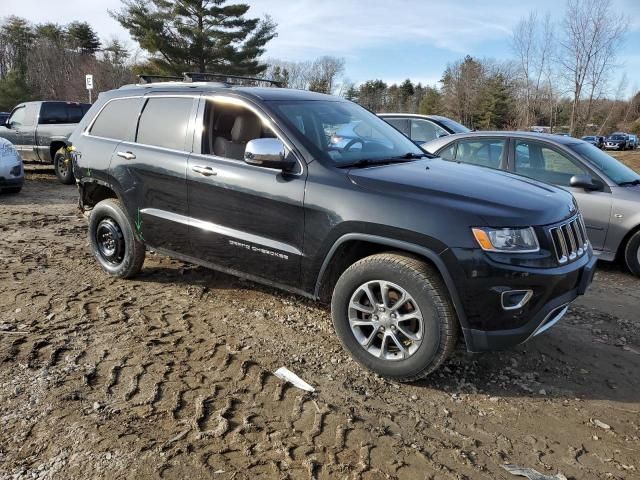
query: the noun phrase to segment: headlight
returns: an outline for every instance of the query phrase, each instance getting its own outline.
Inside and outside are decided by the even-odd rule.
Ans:
[[[540,249],[537,237],[532,227],[522,229],[504,228],[473,228],[472,231],[475,238],[478,243],[483,250],[493,252],[503,252],[526,253],[536,252]]]

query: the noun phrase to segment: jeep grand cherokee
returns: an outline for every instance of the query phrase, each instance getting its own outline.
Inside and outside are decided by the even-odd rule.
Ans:
[[[138,274],[143,264],[146,247],[176,258],[275,286],[321,301],[330,302],[334,327],[343,345],[358,362],[381,375],[404,382],[422,378],[441,365],[462,333],[468,351],[477,352],[514,346],[551,327],[591,282],[595,261],[575,199],[564,190],[507,173],[432,158],[390,125],[356,104],[333,96],[279,88],[244,87],[212,82],[177,82],[128,86],[102,94],[72,136],[74,172],[79,187],[81,208],[89,213],[89,241],[97,262],[107,273],[124,279]],[[356,135],[347,142],[331,142],[337,131],[355,125]]]

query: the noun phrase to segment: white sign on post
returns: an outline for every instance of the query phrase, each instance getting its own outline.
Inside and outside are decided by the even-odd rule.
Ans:
[[[91,95],[93,87],[93,75],[88,73],[85,77],[86,89],[88,90],[89,94],[89,103],[92,103]]]

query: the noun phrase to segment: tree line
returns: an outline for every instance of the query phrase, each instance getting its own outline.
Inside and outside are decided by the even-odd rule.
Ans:
[[[528,129],[535,125],[542,125],[580,135],[584,133],[607,133],[613,129],[640,130],[640,94],[625,100],[626,82],[624,78],[616,85],[612,84],[617,65],[617,52],[624,40],[628,25],[624,12],[615,11],[609,0],[567,0],[565,15],[558,21],[532,13],[517,24],[511,36],[511,58],[503,61],[467,56],[447,65],[437,85],[427,85],[408,79],[399,84],[389,84],[377,78],[356,84],[345,78],[345,59],[325,55],[305,62],[264,58],[267,43],[277,36],[277,25],[270,17],[252,18],[249,5],[221,0],[123,0],[121,9],[109,12],[130,34],[144,52],[132,52],[116,39],[102,42],[91,26],[84,22],[33,24],[22,18],[8,16],[0,24],[0,110],[7,110],[18,102],[33,99],[59,99],[85,102],[84,73],[92,73],[97,91],[103,91],[136,81],[136,74],[178,75],[186,71],[212,72],[273,78],[288,87],[341,95],[377,112],[401,112],[446,115],[474,129]]]

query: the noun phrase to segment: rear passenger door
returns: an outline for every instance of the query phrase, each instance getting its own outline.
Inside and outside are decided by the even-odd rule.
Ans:
[[[188,217],[186,178],[187,163],[193,140],[193,117],[197,103],[197,97],[185,95],[150,95],[140,100],[141,109],[137,125],[133,124],[132,135],[118,145],[111,161],[111,173],[119,185],[138,234],[149,246],[181,254],[189,254]]]

